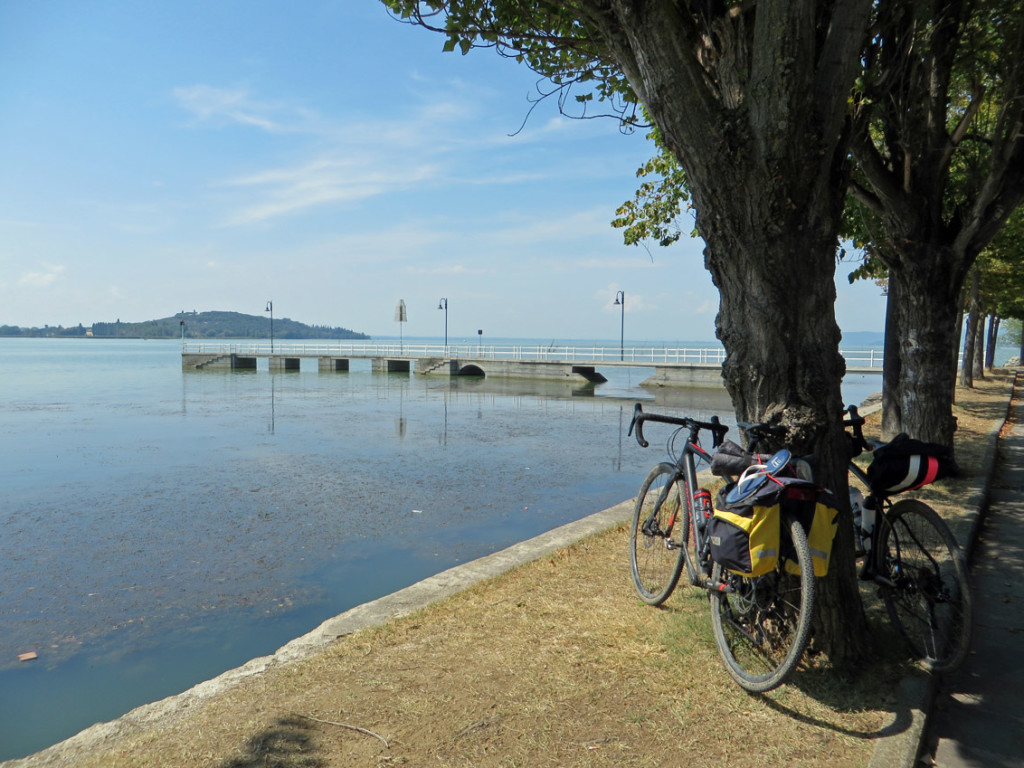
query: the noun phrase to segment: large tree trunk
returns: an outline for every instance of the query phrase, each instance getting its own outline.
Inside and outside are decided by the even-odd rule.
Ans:
[[[819,456],[822,481],[847,500],[846,442],[842,433],[840,387],[844,366],[838,351],[840,336],[834,313],[834,277],[839,221],[848,177],[846,106],[868,20],[869,1],[849,0],[825,4],[812,0],[779,0],[746,7],[708,4],[706,12],[671,0],[592,0],[592,20],[688,177],[697,214],[697,226],[706,243],[705,262],[722,297],[716,330],[728,353],[722,373],[739,419],[785,424],[787,448]],[[843,505],[831,571],[819,601],[817,639],[838,669],[850,672],[866,656],[866,624],[854,569],[852,525],[848,506]]]
[[[740,220],[759,221],[756,229],[769,235],[759,239],[755,232],[740,240],[709,228],[705,261],[721,294],[721,304],[717,322],[718,334],[728,353],[722,372],[739,418],[781,424],[787,426],[786,447],[818,457],[818,473],[841,500],[848,498],[847,452],[839,415],[843,408],[840,386],[845,364],[838,351],[840,333],[833,316],[834,288],[823,291],[823,286],[833,286],[835,242],[824,227],[816,231],[812,224],[819,216],[828,221],[828,204],[808,202],[799,209],[804,228],[786,225],[783,211],[750,202],[778,199],[769,189],[751,188],[751,195],[735,197],[735,213]],[[857,636],[851,627],[863,626],[864,616],[854,572],[853,523],[844,509],[833,549],[833,560],[815,615],[817,644],[845,674],[866,654],[865,635]],[[779,312],[777,307],[788,303],[788,312]]]
[[[956,424],[952,411],[956,380],[955,350],[959,347],[956,328],[962,278],[947,268],[932,268],[935,262],[956,263],[951,254],[935,253],[937,249],[924,246],[917,253],[909,254],[902,260],[902,269],[891,271],[890,286],[895,283],[900,297],[898,330],[900,355],[902,361],[897,396],[901,414],[901,430],[918,439],[952,446]]]

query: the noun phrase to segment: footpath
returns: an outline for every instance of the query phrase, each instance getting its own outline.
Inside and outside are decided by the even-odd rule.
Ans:
[[[961,669],[940,682],[924,742],[922,764],[946,768],[1021,768],[1024,764],[1024,398],[1024,379],[1019,377],[1007,424],[1000,437],[998,455],[987,507],[971,551],[971,577],[976,610],[971,654]]]

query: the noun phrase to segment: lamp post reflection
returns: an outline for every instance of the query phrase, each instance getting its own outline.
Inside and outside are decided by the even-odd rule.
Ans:
[[[273,317],[273,301],[268,301],[265,311],[270,313],[270,349],[272,355],[274,351],[274,340]]]

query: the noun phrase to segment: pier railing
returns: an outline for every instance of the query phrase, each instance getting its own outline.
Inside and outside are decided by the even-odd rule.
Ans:
[[[257,357],[280,356],[309,357],[333,357],[410,359],[431,358],[476,358],[529,361],[580,363],[597,363],[644,366],[677,364],[686,365],[721,365],[725,358],[725,350],[720,347],[655,347],[641,346],[624,348],[601,346],[467,344],[445,345],[441,344],[310,343],[287,343],[275,342],[272,349],[270,343],[222,342],[185,342],[182,347],[182,354],[236,355]],[[881,368],[883,356],[880,349],[841,351],[849,368]]]

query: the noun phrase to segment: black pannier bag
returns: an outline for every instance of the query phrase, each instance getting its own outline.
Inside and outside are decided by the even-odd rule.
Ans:
[[[940,479],[957,475],[959,471],[949,449],[942,445],[912,439],[904,433],[900,433],[890,442],[874,451],[872,463],[868,466],[867,473],[871,491],[880,494],[893,495],[903,491],[916,489]]]
[[[780,536],[780,511],[779,500],[781,487],[770,481],[757,492],[737,503],[731,504],[725,498],[735,485],[731,483],[720,490],[715,499],[713,516],[709,522],[709,534],[712,559],[726,569],[744,576],[760,576],[774,569],[778,561]]]

